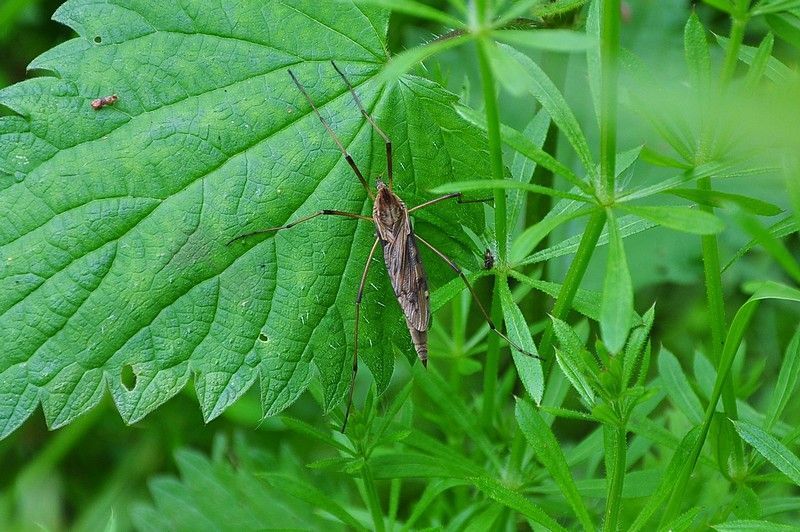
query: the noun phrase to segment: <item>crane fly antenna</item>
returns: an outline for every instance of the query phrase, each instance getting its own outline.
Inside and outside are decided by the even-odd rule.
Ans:
[[[355,102],[362,114],[375,130],[384,140],[386,149],[388,184],[391,191],[393,188],[393,173],[392,150],[392,142],[383,130],[377,124],[371,116],[365,109],[362,102],[349,81],[334,61],[330,61],[336,71],[345,82]]]
[[[296,86],[311,106],[316,115],[330,136],[334,141],[344,157],[356,175],[369,196],[373,201],[375,197],[367,181],[351,156],[344,147],[340,140],[322,116],[312,99],[308,93],[292,71],[291,69],[287,69],[288,72]]]

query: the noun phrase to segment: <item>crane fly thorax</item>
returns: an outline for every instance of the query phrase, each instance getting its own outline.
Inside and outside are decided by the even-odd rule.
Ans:
[[[407,208],[400,198],[381,182],[379,180],[378,185],[378,193],[375,199],[373,210],[373,217],[379,237],[385,242],[393,242],[399,234],[405,232],[409,229]]]

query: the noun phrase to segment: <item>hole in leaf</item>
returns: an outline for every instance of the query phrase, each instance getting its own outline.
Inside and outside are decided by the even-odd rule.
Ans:
[[[102,43],[102,39],[101,36],[95,36],[94,38],[94,42],[98,44]]]
[[[129,391],[133,390],[136,386],[137,378],[132,366],[130,364],[126,364],[126,365],[122,367],[121,374],[120,378],[123,386]]]
[[[260,341],[265,342],[266,342],[270,339],[268,337],[264,332],[260,333],[258,337]]]

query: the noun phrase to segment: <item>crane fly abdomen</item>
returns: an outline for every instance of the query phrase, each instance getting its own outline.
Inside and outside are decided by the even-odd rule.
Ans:
[[[406,207],[400,198],[379,180],[377,194],[373,208],[373,217],[377,234],[382,246],[386,268],[397,300],[403,312],[416,352],[423,365],[427,365],[428,354],[427,343],[427,333],[431,320],[427,279]]]

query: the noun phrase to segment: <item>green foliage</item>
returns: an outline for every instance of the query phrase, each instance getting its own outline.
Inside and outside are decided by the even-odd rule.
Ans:
[[[0,439],[0,454],[10,466],[0,494],[0,529],[110,529],[559,530],[789,530],[800,524],[797,382],[800,375],[800,258],[797,247],[800,218],[800,76],[800,3],[793,0],[707,0],[690,11],[684,2],[445,0],[225,0],[219,3],[68,0],[53,17],[78,35],[33,59],[31,79],[0,89]],[[493,202],[443,202],[414,214],[414,230],[460,264],[471,290],[434,254],[423,250],[434,316],[428,369],[419,365],[378,253],[365,280],[358,342],[360,367],[348,430],[338,431],[350,384],[356,295],[374,230],[369,222],[325,216],[290,229],[231,239],[331,208],[371,216],[370,197],[286,71],[291,68],[369,182],[386,177],[385,143],[362,116],[331,60],[346,73],[364,107],[393,141],[395,189],[410,207],[452,191]],[[23,21],[26,12],[16,0],[0,8],[0,20]],[[119,100],[96,110],[91,101],[114,94]],[[0,46],[22,31],[1,30]],[[523,353],[491,331],[497,326]]]

